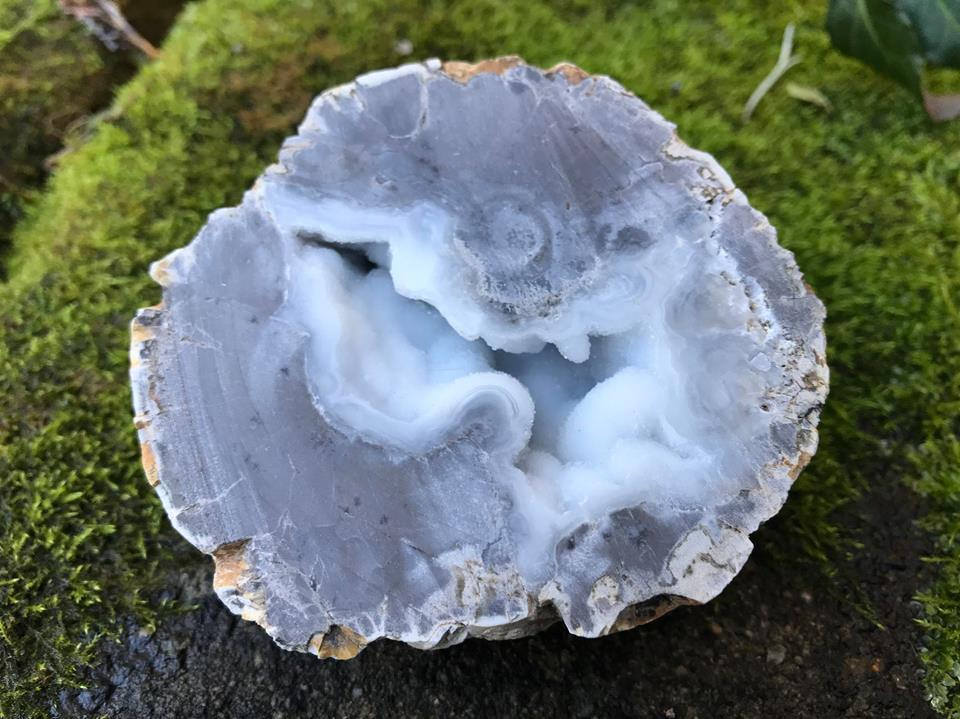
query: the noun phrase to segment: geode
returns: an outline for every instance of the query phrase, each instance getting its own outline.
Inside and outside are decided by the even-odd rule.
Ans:
[[[680,604],[707,602],[739,572],[752,548],[748,535],[781,508],[791,484],[816,449],[818,416],[827,391],[823,309],[765,217],[753,209],[713,158],[680,142],[672,125],[615,82],[565,64],[544,72],[512,57],[472,64],[431,61],[371,73],[318,96],[299,129],[237,207],[215,211],[192,242],[151,267],[164,301],[139,313],[133,323],[132,386],[145,470],[178,532],[216,560],[215,589],[230,609],[260,623],[282,647],[345,659],[384,636],[421,648],[448,646],[471,636],[499,639],[523,636],[559,620],[575,635],[594,637],[641,624]]]

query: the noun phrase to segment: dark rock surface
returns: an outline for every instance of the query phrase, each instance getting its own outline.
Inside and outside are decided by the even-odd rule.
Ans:
[[[746,717],[923,719],[935,716],[922,695],[911,598],[926,578],[919,557],[930,548],[911,523],[918,510],[915,498],[904,489],[879,487],[847,517],[848,524],[864,523],[865,551],[847,567],[884,629],[853,607],[852,595],[825,580],[817,568],[773,558],[767,549],[779,538],[777,522],[756,534],[759,550],[722,596],[704,608],[680,609],[657,623],[599,640],[577,639],[558,627],[535,637],[505,642],[474,640],[441,652],[421,652],[396,643],[378,642],[347,663],[279,650],[259,628],[234,616],[211,594],[201,598],[199,610],[170,619],[148,638],[134,632],[125,643],[107,647],[101,665],[91,671],[91,689],[62,699],[59,716],[153,719],[394,716],[657,717],[715,719]],[[208,577],[196,577],[195,586],[210,586]]]

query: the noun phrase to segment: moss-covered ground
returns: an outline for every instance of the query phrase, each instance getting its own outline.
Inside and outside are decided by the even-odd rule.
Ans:
[[[0,0],[0,279],[4,276],[3,261],[12,228],[21,215],[24,204],[45,178],[55,155],[72,136],[81,137],[89,126],[90,116],[108,104],[114,87],[130,78],[136,69],[137,53],[121,50],[109,52],[77,22],[64,14],[55,0]],[[183,3],[176,0],[123,0],[119,6],[139,20],[149,20],[161,33],[169,25],[170,13]]]
[[[396,40],[410,39],[414,57],[477,58],[514,52],[542,66],[564,59],[617,78],[673,121],[689,144],[713,153],[775,226],[827,307],[832,390],[823,418],[821,450],[797,484],[779,527],[783,561],[801,563],[812,557],[842,573],[844,552],[871,552],[832,520],[837,510],[880,482],[903,482],[927,498],[924,523],[937,538],[934,581],[921,597],[925,610],[916,640],[925,644],[926,688],[937,710],[960,718],[960,315],[960,122],[934,127],[906,93],[829,49],[822,2],[618,2],[510,0],[324,2],[319,0],[204,0],[188,7],[165,43],[163,57],[140,72],[120,93],[111,114],[84,145],[64,158],[48,189],[16,229],[7,283],[0,285],[0,715],[46,716],[48,699],[92,657],[96,641],[128,613],[149,619],[157,608],[152,591],[183,550],[141,474],[126,385],[128,320],[137,307],[154,303],[160,293],[146,277],[147,263],[189,240],[213,208],[235,203],[299,119],[312,95],[361,71],[399,63]],[[797,22],[796,50],[804,58],[787,79],[819,88],[832,102],[833,112],[794,100],[779,86],[764,100],[748,126],[738,119],[744,101],[775,60],[784,25]]]

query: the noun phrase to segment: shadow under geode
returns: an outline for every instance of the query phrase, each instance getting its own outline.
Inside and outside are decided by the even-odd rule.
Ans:
[[[848,567],[883,628],[870,621],[811,563],[781,560],[766,547],[783,537],[776,520],[753,536],[759,550],[722,595],[705,607],[681,608],[653,624],[602,639],[578,640],[558,625],[538,636],[506,642],[470,641],[446,650],[422,652],[394,642],[376,642],[350,662],[323,661],[279,649],[261,629],[230,614],[209,589],[210,571],[184,578],[187,598],[200,587],[198,610],[170,617],[149,637],[131,629],[123,643],[104,645],[101,664],[91,671],[89,690],[62,695],[57,715],[153,718],[377,717],[384,716],[665,717],[715,719],[726,717],[873,717],[922,719],[935,716],[923,696],[912,598],[926,577],[920,558],[930,549],[927,539],[912,524],[919,510],[916,497],[896,482],[882,482],[843,519],[857,526],[866,548]]]

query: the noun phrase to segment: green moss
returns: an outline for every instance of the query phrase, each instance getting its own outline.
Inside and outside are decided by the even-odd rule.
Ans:
[[[111,87],[131,75],[134,68],[125,55],[105,53],[77,22],[65,16],[54,0],[0,0],[0,268],[12,226],[21,215],[24,201],[46,176],[45,160],[60,148],[69,129],[79,120],[109,101]]]
[[[137,69],[138,52],[124,49],[109,52],[80,23],[64,14],[55,0],[0,0],[0,279],[5,278],[4,260],[13,226],[23,215],[24,207],[45,179],[59,152],[82,141],[99,111],[109,103],[114,88],[129,79]],[[152,38],[162,37],[184,0],[121,0],[118,4],[133,24]]]
[[[958,428],[946,429],[949,434],[934,436],[914,454],[917,473],[916,485],[921,492],[929,497],[935,509],[925,520],[925,524],[939,539],[938,555],[930,559],[937,564],[938,576],[936,583],[919,597],[926,610],[922,622],[927,635],[927,645],[922,655],[929,673],[928,687],[934,706],[951,717],[960,716],[960,622],[960,519],[960,442],[957,438]],[[956,398],[952,415],[956,416]],[[954,374],[954,384],[960,375]],[[957,341],[955,332],[953,342]]]
[[[747,1],[619,3],[465,0],[446,3],[407,0],[340,3],[303,0],[206,0],[186,11],[158,60],[120,93],[113,114],[86,145],[65,159],[46,193],[16,233],[10,280],[0,293],[0,547],[0,644],[1,708],[12,712],[41,709],[52,688],[72,680],[98,634],[115,629],[114,618],[125,613],[150,614],[144,589],[154,586],[177,543],[139,470],[126,384],[127,323],[135,308],[156,302],[160,293],[145,277],[147,263],[191,238],[211,209],[236,202],[318,91],[362,71],[399,62],[392,48],[399,37],[412,40],[416,57],[474,58],[516,52],[543,66],[564,59],[616,77],[675,122],[690,144],[712,152],[776,226],[826,305],[833,390],[822,420],[822,450],[798,483],[779,527],[810,556],[834,557],[838,534],[830,515],[873,482],[908,481],[930,498],[929,526],[941,537],[938,583],[925,595],[928,685],[938,709],[960,717],[956,656],[960,656],[960,530],[957,432],[960,428],[960,249],[960,123],[934,128],[904,92],[828,49],[820,4]],[[743,102],[776,58],[781,31],[789,20],[798,23],[796,46],[805,59],[789,79],[818,87],[834,102],[833,114],[798,102],[777,87],[762,103],[748,127],[738,121]]]

